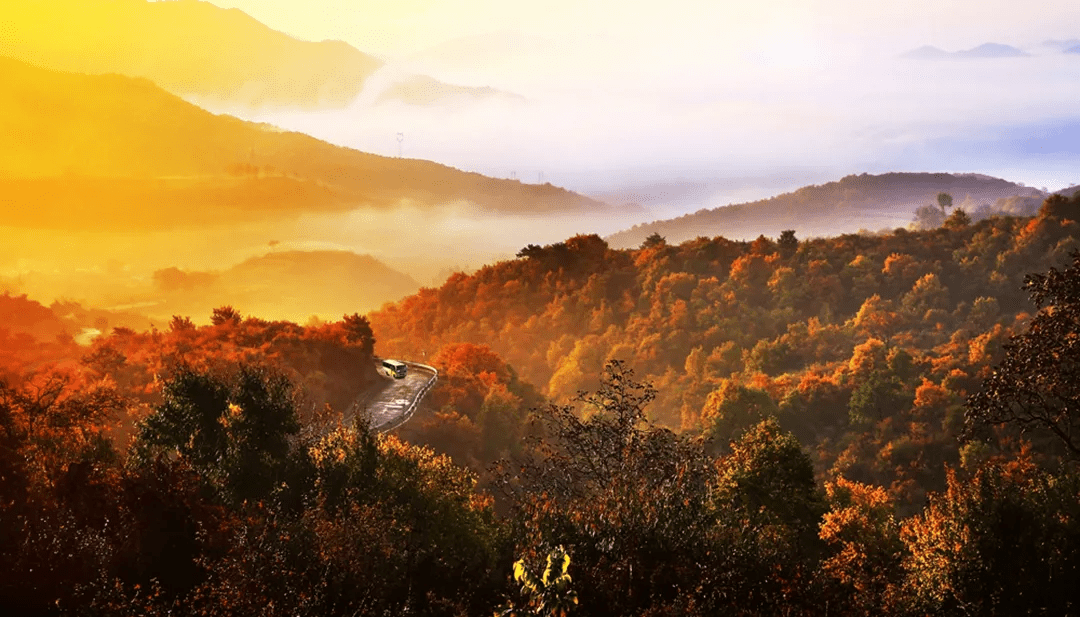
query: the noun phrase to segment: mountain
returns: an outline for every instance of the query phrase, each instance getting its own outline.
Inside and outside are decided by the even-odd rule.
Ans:
[[[1040,191],[988,176],[973,174],[890,173],[881,175],[850,175],[836,182],[806,187],[768,199],[704,210],[672,219],[643,224],[610,236],[607,240],[615,247],[637,247],[649,234],[658,233],[670,243],[678,243],[701,236],[722,236],[732,239],[747,239],[762,235],[777,238],[784,229],[794,229],[799,237],[821,236],[867,229],[893,228],[908,225],[917,207],[936,203],[936,196],[942,192],[952,194],[956,205],[971,211],[980,206],[990,206],[999,200],[1018,196],[1043,197]]]
[[[1026,275],[1062,263],[1077,242],[1080,198],[1074,198],[1037,222],[1017,217],[996,217],[944,229],[773,241],[765,238],[748,242],[713,236],[677,243],[669,229],[668,242],[617,250],[597,236],[577,236],[548,246],[529,246],[515,259],[491,264],[470,275],[459,274],[369,315],[381,351],[389,356],[408,356],[463,342],[486,345],[515,367],[521,377],[544,388],[552,400],[566,400],[587,387],[608,359],[623,359],[649,383],[670,385],[671,397],[656,406],[674,427],[687,420],[687,409],[699,410],[716,386],[699,388],[694,382],[710,372],[716,381],[742,371],[747,383],[763,371],[794,387],[790,374],[828,361],[844,367],[858,344],[875,339],[883,361],[889,343],[903,346],[943,377],[953,368],[925,360],[929,354],[954,354],[963,363],[996,350],[975,346],[977,332],[989,331],[1000,316],[1002,325],[1033,309],[1021,287]],[[907,178],[860,176],[795,192],[788,199],[836,190],[894,192],[922,181],[934,181],[929,187],[1008,189],[1010,183],[985,177],[909,174]],[[832,403],[841,423],[848,423],[848,398]],[[958,328],[969,330],[951,339]]]
[[[1020,57],[1027,56],[1028,54],[1014,47],[1006,45],[993,43],[986,43],[968,50],[954,52],[954,56],[960,58],[989,58]]]
[[[1064,53],[1076,54],[1080,54],[1080,45],[1075,45],[1064,50]]]
[[[411,75],[403,80],[392,84],[376,98],[376,103],[395,101],[418,106],[435,104],[457,100],[478,100],[494,98],[520,101],[525,99],[521,96],[488,87],[470,87],[447,84],[430,77],[421,75]]]
[[[1080,46],[1080,39],[1072,38],[1071,39],[1057,40],[1052,39],[1044,41],[1040,44],[1042,48],[1059,52],[1068,52],[1069,49]]]
[[[0,9],[0,18],[10,24],[0,53],[46,68],[92,74],[114,73],[148,79],[168,91],[215,108],[297,107],[307,109],[343,107],[354,101],[384,62],[340,41],[305,42],[273,30],[238,9],[224,9],[200,0],[147,1],[143,0],[58,0],[46,4],[31,0],[13,0]],[[446,84],[424,75],[409,75],[405,84],[398,84],[379,98],[409,100],[418,85],[443,96],[466,94],[479,97],[502,93]]]
[[[297,40],[266,26],[237,9],[222,9],[207,2],[192,0],[149,2],[141,0],[51,0],[46,4],[31,0],[7,0],[0,12],[0,20],[8,23],[0,53],[49,68],[93,74],[114,73],[147,78],[171,92],[252,105],[281,105],[309,107],[347,104],[361,91],[365,78],[383,63],[341,41],[310,42]]]
[[[340,250],[305,251],[288,250],[273,252],[251,258],[221,271],[186,271],[174,267],[158,270],[153,275],[154,293],[148,297],[157,304],[144,310],[150,315],[167,317],[176,314],[206,317],[214,307],[228,304],[245,314],[256,314],[264,318],[302,321],[315,313],[331,319],[342,315],[373,310],[388,302],[413,294],[420,289],[420,283],[371,256]]]
[[[933,46],[926,45],[902,54],[900,57],[914,59],[941,59],[949,56],[950,53]]]
[[[1052,39],[1044,41],[1042,45],[1050,47],[1055,47],[1063,49],[1080,44],[1080,39],[1073,38],[1069,39],[1061,40]]]
[[[901,54],[902,58],[922,60],[957,59],[966,58],[991,58],[1022,57],[1030,55],[1025,52],[1012,46],[994,43],[986,43],[971,49],[953,52],[948,52],[932,46],[927,45]]]
[[[328,144],[309,136],[210,113],[163,90],[146,80],[112,75],[83,75],[46,70],[13,60],[0,58],[0,123],[0,205],[6,210],[6,225],[77,229],[159,229],[296,216],[303,213],[341,211],[406,203],[421,206],[471,202],[486,211],[520,214],[605,209],[605,204],[553,186],[494,179],[425,161],[382,157]]]

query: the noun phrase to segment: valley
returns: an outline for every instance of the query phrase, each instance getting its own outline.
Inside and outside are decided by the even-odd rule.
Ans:
[[[0,5],[0,608],[13,615],[269,615],[806,616],[1075,614],[1080,571],[1080,221],[1077,8],[1059,3],[924,4],[698,2],[693,0],[614,5],[600,0],[554,0],[540,8],[478,0],[456,2],[298,0],[12,0]]]

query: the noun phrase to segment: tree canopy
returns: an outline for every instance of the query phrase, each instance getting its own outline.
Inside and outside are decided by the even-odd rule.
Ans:
[[[1072,458],[1080,460],[1080,250],[1071,253],[1071,263],[1062,270],[1051,268],[1049,272],[1032,274],[1026,279],[1024,288],[1039,311],[1024,331],[1011,337],[1004,346],[1005,356],[969,401],[966,416],[970,430],[981,424],[1013,424],[1025,431],[1044,431],[1054,436]]]

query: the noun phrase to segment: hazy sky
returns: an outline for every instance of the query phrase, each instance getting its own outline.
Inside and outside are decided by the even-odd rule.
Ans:
[[[872,2],[861,0],[775,0],[765,3],[754,0],[671,0],[647,2],[628,0],[551,0],[541,3],[494,0],[366,0],[214,0],[218,6],[239,8],[274,28],[308,40],[340,39],[368,52],[391,55],[412,53],[446,40],[495,31],[511,30],[573,40],[602,34],[603,38],[591,51],[601,58],[609,53],[603,48],[617,41],[625,52],[637,47],[649,53],[678,58],[734,46],[809,45],[822,52],[882,49],[897,51],[928,43],[952,49],[976,45],[989,40],[1012,44],[1028,44],[1048,38],[1077,36],[1072,27],[1080,18],[1080,4],[1069,0],[978,0],[946,1],[917,0]]]
[[[1072,137],[1080,126],[1080,55],[1039,46],[1045,40],[1080,38],[1080,2],[1061,0],[995,0],[868,2],[864,0],[664,1],[551,0],[541,3],[471,0],[440,2],[425,0],[215,0],[216,5],[239,8],[275,29],[309,40],[340,39],[390,62],[349,110],[317,114],[273,111],[232,113],[310,133],[333,142],[387,155],[398,154],[397,133],[403,133],[402,153],[496,176],[548,181],[582,191],[598,192],[678,179],[721,183],[714,196],[678,208],[718,205],[861,172],[908,171],[981,172],[1055,189],[1080,182],[1080,147]],[[428,107],[376,104],[377,90],[410,73],[424,73],[454,84],[493,87],[523,96],[527,103],[498,101]],[[953,52],[989,42],[1012,45],[1030,52],[1032,57],[932,63],[897,59],[898,54],[928,43]]]
[[[275,30],[306,40],[339,39],[387,61],[348,108],[318,111],[238,108],[225,101],[193,100],[206,108],[309,133],[324,140],[378,154],[426,159],[493,176],[560,185],[616,203],[636,202],[646,207],[611,216],[499,218],[453,203],[434,220],[430,209],[369,212],[291,222],[286,226],[220,230],[220,235],[149,237],[137,248],[122,237],[78,237],[44,246],[33,237],[0,226],[0,250],[0,260],[15,264],[0,279],[44,271],[64,277],[59,260],[87,261],[84,246],[102,247],[99,277],[78,273],[79,288],[64,288],[47,277],[25,280],[36,297],[123,297],[155,267],[213,268],[265,252],[271,238],[285,248],[343,248],[374,255],[426,282],[437,282],[447,266],[473,266],[511,255],[526,243],[551,243],[577,233],[612,233],[640,222],[768,196],[852,174],[897,171],[979,172],[1054,190],[1080,183],[1080,56],[1041,44],[1049,39],[1080,39],[1080,2],[1059,0],[995,0],[872,2],[865,0],[714,0],[614,1],[556,0],[535,3],[486,0],[215,0],[214,5],[242,10]],[[452,84],[490,87],[516,96],[453,98],[425,106],[384,99],[383,93],[418,73]],[[1028,57],[931,62],[900,59],[900,53],[929,44],[954,52],[989,42],[1012,45],[1028,51]],[[132,279],[107,288],[99,282],[130,266]],[[72,254],[57,254],[57,245],[70,245]],[[462,255],[462,246],[476,247],[476,254]]]

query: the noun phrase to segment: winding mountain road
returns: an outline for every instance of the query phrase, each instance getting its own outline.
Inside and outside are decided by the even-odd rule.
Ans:
[[[381,367],[381,359],[376,359],[380,375],[386,383],[380,389],[369,393],[354,403],[345,418],[349,423],[356,414],[366,415],[369,419],[372,430],[376,432],[386,432],[402,425],[411,417],[419,403],[437,381],[438,371],[434,368],[427,365],[406,361],[408,372],[405,378],[397,379],[387,376]]]

